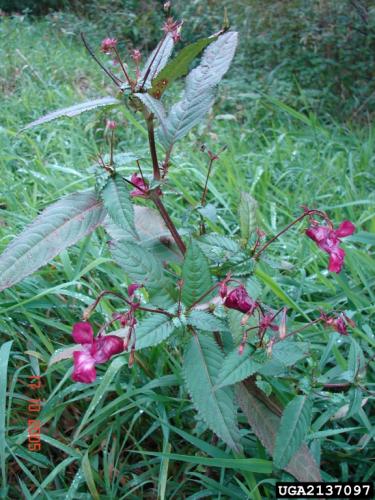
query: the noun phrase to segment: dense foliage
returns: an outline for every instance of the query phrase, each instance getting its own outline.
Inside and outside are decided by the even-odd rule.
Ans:
[[[121,95],[68,108],[39,120],[40,111],[50,111],[55,103],[73,105],[74,93],[97,98],[103,82],[109,95],[112,83],[91,72],[93,65],[73,43],[59,33],[59,44],[50,53],[59,59],[45,67],[46,45],[42,37],[27,55],[21,48],[17,56],[34,62],[22,67],[22,78],[8,59],[2,84],[8,97],[4,135],[4,212],[6,224],[21,227],[23,220],[54,202],[3,254],[1,275],[2,293],[2,330],[5,342],[0,352],[3,380],[8,372],[10,400],[2,385],[0,406],[8,409],[7,445],[0,450],[4,492],[31,491],[36,498],[44,488],[65,496],[98,495],[171,498],[192,495],[257,498],[271,495],[274,478],[290,478],[283,469],[300,478],[324,478],[365,480],[371,477],[371,405],[373,381],[373,263],[368,254],[373,244],[374,216],[368,186],[373,153],[372,137],[322,125],[314,115],[308,116],[272,98],[249,100],[254,108],[248,113],[249,99],[226,90],[230,108],[207,124],[198,123],[213,104],[213,90],[230,63],[231,55],[215,67],[213,54],[222,54],[215,44],[234,36],[227,32],[188,51],[196,56],[208,45],[199,65],[190,73],[183,96],[168,91],[163,98],[167,113],[158,99],[165,90],[155,71],[140,70],[140,84],[121,84],[126,94],[133,93],[126,108]],[[21,385],[31,373],[42,374],[45,386],[41,390],[42,448],[38,454],[27,451],[25,389]],[[117,339],[92,335],[114,322],[135,327],[135,337],[129,337],[128,352],[107,363],[119,351]],[[19,113],[24,123],[32,114],[40,128],[11,138],[20,120],[10,111],[21,95],[25,106]],[[73,379],[94,385],[70,383],[72,360],[60,360],[77,350],[77,344],[86,345],[86,368],[75,355]],[[308,235],[330,256],[331,276],[326,270],[328,255],[315,249],[302,230],[309,215],[323,218],[311,223]],[[162,199],[183,238],[177,240],[163,212],[151,212],[151,202],[159,209]],[[78,117],[56,126],[46,121],[97,108],[97,117]],[[35,27],[20,19],[15,21],[24,29],[24,45],[48,25]],[[81,244],[68,250],[32,278],[26,276],[84,236]],[[293,228],[257,256],[273,235],[295,219]],[[302,204],[326,210],[334,221],[334,229],[324,214],[305,214]],[[156,163],[149,131],[158,123],[156,154],[165,160]],[[61,102],[56,91],[67,78],[74,83]],[[358,230],[346,243],[344,264],[340,239],[353,233],[353,227],[343,219],[354,221]],[[72,349],[51,355],[58,345],[67,346],[74,322]],[[99,154],[99,164],[84,171],[98,153],[114,147],[116,154]],[[216,288],[202,300],[204,310],[194,308],[198,299],[215,284]],[[103,41],[102,52],[110,52],[116,45],[112,38]],[[79,71],[72,66],[71,49],[80,57]],[[178,64],[173,59],[166,74],[171,81]],[[90,236],[86,235],[101,225],[113,241],[109,246],[103,229]],[[170,24],[168,33],[178,41],[178,25]],[[126,338],[130,330],[121,329],[109,334]],[[120,66],[112,67],[102,55],[106,68],[121,74]],[[241,412],[234,411],[233,383]],[[137,53],[128,67],[137,74]],[[5,242],[16,232],[3,227]],[[209,60],[216,70],[211,74],[204,71]],[[88,184],[97,188],[74,194]],[[305,441],[293,463],[287,462]],[[125,310],[120,306],[123,295],[129,302]],[[252,314],[262,306],[258,321]],[[199,415],[194,416],[188,394]],[[22,188],[27,204],[17,195]],[[18,467],[26,476],[17,480]],[[297,332],[285,342],[281,336]],[[142,59],[146,68],[154,61]],[[136,170],[137,158],[144,174]],[[202,139],[211,145],[201,148]]]

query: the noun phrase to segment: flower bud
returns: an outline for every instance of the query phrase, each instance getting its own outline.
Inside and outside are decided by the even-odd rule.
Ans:
[[[106,38],[102,40],[101,45],[101,51],[107,54],[109,54],[111,50],[116,48],[117,44],[117,39],[113,38]]]

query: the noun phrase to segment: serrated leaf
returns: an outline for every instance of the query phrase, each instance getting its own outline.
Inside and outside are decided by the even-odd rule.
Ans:
[[[109,178],[101,193],[102,200],[107,211],[114,223],[135,237],[136,233],[134,225],[134,209],[130,197],[130,191],[121,176],[117,175]]]
[[[113,242],[110,246],[112,255],[114,259],[124,270],[130,279],[136,283],[143,284],[146,288],[157,289],[163,288],[166,282],[161,263],[155,258],[153,254],[136,242],[124,240]]]
[[[256,217],[257,203],[255,199],[249,194],[245,192],[241,192],[241,195],[239,207],[239,212],[240,226],[241,236],[244,246],[246,245],[249,239],[254,232],[256,228]]]
[[[303,443],[307,435],[310,426],[312,413],[312,401],[306,396],[297,396],[290,401],[284,410],[277,433],[274,454],[274,462],[276,467],[283,468],[287,466],[293,456],[299,449]]]
[[[305,358],[307,355],[309,344],[305,342],[282,341],[277,343],[273,346],[272,353],[272,358],[280,362],[285,366],[290,366],[294,364],[300,360]]]
[[[153,314],[152,316],[148,316],[142,319],[136,327],[136,344],[135,349],[138,350],[148,347],[157,345],[168,338],[180,325],[180,323],[175,322],[175,318],[169,318],[168,316],[160,314]],[[109,333],[109,335],[115,335],[125,339],[128,337],[129,328],[122,328]]]
[[[222,387],[234,384],[243,380],[253,374],[259,369],[261,365],[250,358],[252,350],[247,344],[242,354],[239,354],[237,347],[225,357],[217,382],[217,387]]]
[[[72,117],[81,114],[81,113],[95,109],[99,107],[118,105],[121,104],[121,101],[115,98],[109,96],[106,97],[88,101],[81,103],[65,108],[54,111],[30,123],[21,129],[21,132],[44,123],[63,117]]]
[[[163,38],[149,56],[141,73],[140,80],[142,82],[144,82],[143,88],[150,88],[152,80],[155,78],[166,65],[168,61],[173,50],[174,44],[172,35],[169,31]]]
[[[205,38],[191,44],[183,48],[174,59],[169,62],[166,66],[152,82],[152,87],[148,92],[155,98],[159,99],[168,86],[177,79],[187,74],[189,69],[190,64],[200,53],[205,47],[218,38],[214,35],[213,37]]]
[[[223,259],[227,259],[231,257],[236,253],[240,252],[240,247],[236,241],[228,237],[213,233],[202,236],[198,241],[199,245],[203,251],[210,259],[214,260]]]
[[[212,283],[211,276],[209,271],[208,262],[205,256],[196,242],[192,240],[186,252],[182,270],[182,278],[183,282],[182,295],[182,302],[188,307],[190,306],[209,289]]]
[[[162,103],[150,95],[146,93],[137,93],[133,95],[135,95],[146,107],[150,112],[154,114],[159,121],[162,128],[165,129],[166,121],[167,116],[164,107]]]
[[[72,245],[91,232],[103,222],[105,215],[105,211],[101,202],[93,191],[75,193],[67,196],[45,209],[22,233],[13,240],[0,257],[0,291],[15,284],[44,265],[65,249]]]
[[[250,425],[252,430],[270,454],[272,455],[274,451],[276,432],[280,425],[280,418],[253,394],[255,388],[253,382],[245,382],[236,385],[236,395],[239,403]],[[309,482],[321,481],[320,471],[307,445],[303,444],[284,469],[300,481]]]
[[[211,107],[214,100],[215,88],[229,68],[231,62],[237,45],[237,32],[227,32],[222,35],[214,42],[206,48],[199,65],[190,72],[186,79],[186,83],[184,93],[181,100],[172,107],[166,121],[165,128],[158,128],[158,134],[161,142],[167,150],[179,139],[186,135],[190,129],[202,119]]]
[[[183,368],[186,384],[194,405],[200,415],[204,420],[210,429],[214,432],[234,450],[239,451],[239,440],[240,436],[237,424],[236,414],[236,410],[233,399],[233,391],[228,387],[215,390],[217,380],[223,361],[224,356],[215,342],[212,338],[205,335],[199,335],[194,334],[185,352]]]
[[[223,321],[212,314],[204,311],[192,310],[189,314],[187,318],[187,324],[188,324],[198,329],[211,332],[218,331],[222,331],[225,327]]]
[[[136,348],[137,350],[156,345],[167,339],[172,334],[176,327],[172,319],[165,315],[160,314],[158,315],[155,314],[151,316],[143,319],[136,328]]]

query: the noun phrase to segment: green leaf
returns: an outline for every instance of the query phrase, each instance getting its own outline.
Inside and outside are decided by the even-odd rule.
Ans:
[[[188,307],[190,306],[211,287],[212,283],[208,262],[205,256],[196,242],[192,240],[186,252],[182,270],[182,278],[183,282],[182,295],[182,302]]]
[[[225,357],[217,382],[217,387],[222,387],[240,382],[254,373],[262,366],[249,357],[252,351],[250,347],[246,345],[243,353],[239,354],[237,347]]]
[[[148,110],[156,116],[159,121],[162,128],[165,129],[166,123],[166,113],[163,104],[159,101],[153,97],[146,93],[136,93],[135,96],[145,105]]]
[[[76,344],[73,345],[67,346],[63,348],[57,349],[51,356],[48,363],[48,367],[49,367],[56,363],[66,359],[72,359],[73,357],[73,352],[79,350],[79,346]]]
[[[199,245],[207,257],[213,260],[221,260],[229,258],[240,251],[240,247],[236,241],[230,238],[214,233],[202,236],[198,241]]]
[[[126,231],[136,236],[136,231],[134,225],[134,209],[130,197],[130,191],[121,176],[115,175],[114,177],[110,177],[107,182],[101,193],[101,196],[105,207],[109,215],[115,224]]]
[[[234,55],[237,43],[237,32],[227,32],[222,35],[216,41],[206,48],[199,65],[190,72],[186,79],[186,86],[181,100],[172,107],[166,121],[165,128],[159,128],[158,132],[160,140],[163,145],[167,150],[179,139],[185,136],[192,127],[199,123],[211,107],[214,100],[215,89],[224,75],[228,70]]]
[[[305,342],[282,341],[277,343],[273,346],[272,353],[272,357],[281,363],[285,366],[289,366],[293,365],[300,360],[306,357],[308,352],[309,344]]]
[[[176,328],[174,323],[168,316],[160,314],[154,314],[151,316],[143,319],[136,328],[136,348],[137,350],[156,345],[168,338]]]
[[[174,59],[169,62],[166,66],[152,82],[152,87],[148,92],[155,98],[159,99],[168,86],[177,79],[187,74],[189,69],[190,64],[194,59],[208,45],[218,38],[216,35],[211,37],[202,39],[183,48]]]
[[[7,482],[6,459],[5,451],[6,445],[6,412],[7,406],[6,402],[7,398],[7,389],[8,367],[8,363],[13,340],[3,343],[0,349],[0,378],[1,382],[0,389],[0,463],[2,482],[2,489],[5,494]]]
[[[284,410],[276,438],[274,454],[274,462],[276,467],[283,468],[288,465],[293,455],[299,450],[305,439],[310,426],[312,413],[312,401],[306,396],[297,396],[290,401]]]
[[[349,371],[353,373],[353,377],[356,378],[364,374],[365,368],[365,361],[363,352],[359,344],[355,339],[351,337],[351,343],[349,351],[348,367]]]
[[[225,329],[225,325],[222,320],[211,314],[207,312],[198,310],[192,310],[189,314],[187,318],[187,324],[188,324],[196,328],[201,330],[213,332],[217,331],[221,331]]]
[[[256,221],[257,202],[251,195],[245,192],[241,192],[240,204],[238,209],[240,221],[240,228],[242,241],[244,247],[248,243],[249,239],[255,231],[257,222]]]
[[[121,101],[115,98],[109,96],[106,97],[88,101],[81,103],[65,108],[52,112],[30,123],[21,129],[21,132],[44,123],[63,117],[72,117],[81,114],[81,113],[95,109],[99,107],[118,105],[121,104]]]
[[[136,242],[121,240],[111,244],[111,252],[114,259],[125,271],[129,278],[136,283],[143,284],[146,288],[157,289],[163,288],[166,283],[161,263],[155,258],[153,254]]]
[[[151,87],[151,82],[160,72],[166,65],[168,61],[173,50],[174,44],[172,34],[169,32],[160,40],[157,46],[152,52],[148,58],[145,64],[144,68],[141,73],[140,80],[141,82],[145,81],[143,88],[147,89]]]
[[[47,208],[17,237],[13,240],[0,257],[0,291],[15,284],[44,265],[65,249],[89,234],[101,224],[105,216],[105,211],[101,202],[93,191],[75,193],[67,196]]]
[[[258,473],[261,474],[272,474],[272,465],[270,461],[256,458],[209,458],[201,456],[187,455],[157,452],[137,451],[131,450],[131,453],[141,453],[146,455],[169,458],[170,460],[174,460],[210,467],[217,467]]]
[[[205,335],[199,335],[194,334],[189,344],[184,357],[183,369],[185,381],[195,407],[210,429],[214,432],[233,449],[239,451],[239,433],[236,416],[236,410],[233,399],[234,399],[233,391],[228,387],[215,390],[216,383],[223,363],[224,357],[218,346],[212,338]]]
[[[236,385],[236,395],[239,403],[250,425],[252,430],[270,454],[273,455],[275,443],[276,433],[280,425],[280,418],[255,396],[258,390],[254,384],[247,381]],[[321,481],[320,471],[311,453],[306,444],[303,444],[284,469],[300,481],[310,482],[311,481]]]
[[[99,500],[100,496],[96,487],[94,476],[90,462],[88,454],[88,452],[86,452],[82,459],[82,468],[83,474],[85,478],[86,483],[91,495],[94,500]]]

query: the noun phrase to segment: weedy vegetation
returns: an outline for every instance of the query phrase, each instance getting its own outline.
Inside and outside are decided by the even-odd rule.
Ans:
[[[0,284],[1,335],[0,360],[0,428],[4,437],[0,444],[1,493],[3,497],[48,498],[273,498],[275,480],[322,481],[367,481],[373,476],[374,430],[371,411],[374,394],[374,231],[374,147],[372,126],[326,119],[327,115],[294,107],[271,93],[247,92],[242,63],[232,64],[241,35],[225,21],[215,32],[182,44],[185,24],[173,17],[167,1],[161,39],[149,54],[110,35],[99,44],[89,21],[80,21],[81,38],[75,37],[58,15],[32,22],[26,17],[3,18],[2,72],[3,124],[0,130],[2,174]],[[31,441],[29,420],[39,421],[41,429]],[[41,405],[36,416],[30,408],[31,399]]]

